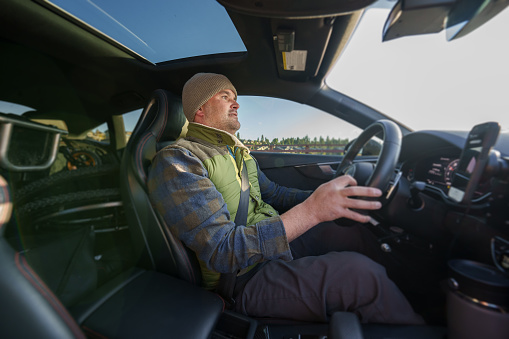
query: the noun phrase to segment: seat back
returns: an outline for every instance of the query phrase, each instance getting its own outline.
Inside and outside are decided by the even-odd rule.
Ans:
[[[164,90],[159,89],[153,93],[138,122],[128,142],[122,158],[120,177],[120,190],[126,211],[125,211],[132,236],[138,265],[143,268],[154,270],[174,276],[195,284],[201,284],[201,276],[196,257],[173,235],[161,216],[153,207],[150,201],[147,188],[147,177],[151,162],[158,150],[175,141],[187,128],[187,121],[184,115],[180,98]]]
[[[0,175],[0,287],[0,313],[2,320],[0,324],[0,332],[4,338],[86,338],[80,328],[62,304],[35,272],[28,263],[23,253],[15,251],[4,237],[5,228],[11,217],[12,209],[8,185],[5,179]]]

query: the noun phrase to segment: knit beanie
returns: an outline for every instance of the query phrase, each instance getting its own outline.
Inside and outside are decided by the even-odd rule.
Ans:
[[[182,97],[182,101],[184,114],[189,122],[193,122],[196,111],[202,106],[211,98],[219,92],[226,89],[232,90],[235,95],[235,101],[237,98],[237,93],[235,88],[226,76],[220,74],[208,73],[197,73],[187,81],[183,88]]]

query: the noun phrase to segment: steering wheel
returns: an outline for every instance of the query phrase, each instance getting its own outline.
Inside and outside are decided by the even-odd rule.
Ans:
[[[378,188],[385,192],[394,172],[399,156],[401,147],[402,135],[401,131],[397,124],[389,120],[378,120],[366,128],[354,142],[348,150],[342,161],[336,171],[335,177],[342,175],[350,175],[356,179],[358,185],[374,187]],[[375,135],[381,135],[383,140],[382,148],[378,159],[375,165],[365,162],[354,163],[355,158],[365,144]]]

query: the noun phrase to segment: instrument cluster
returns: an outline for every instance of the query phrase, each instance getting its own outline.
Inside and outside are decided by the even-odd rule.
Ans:
[[[407,178],[411,182],[418,181],[425,182],[427,185],[440,190],[446,195],[451,187],[452,179],[458,167],[459,161],[459,155],[453,154],[446,154],[442,155],[435,155],[413,162],[407,166],[404,172]],[[490,191],[489,181],[479,186],[474,195],[477,198],[481,197]]]
[[[449,190],[452,180],[453,175],[457,169],[460,157],[448,155],[432,156],[416,162],[408,168],[407,175],[407,179],[410,181],[422,181],[429,185],[433,186],[440,189],[445,193]]]

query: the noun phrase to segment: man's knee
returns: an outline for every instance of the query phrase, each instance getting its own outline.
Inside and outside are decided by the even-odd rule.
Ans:
[[[372,286],[377,285],[388,279],[386,271],[384,267],[364,255],[354,252],[341,252],[337,253],[330,253],[335,259],[336,264],[340,267],[343,275],[342,279],[349,278],[362,284]]]

